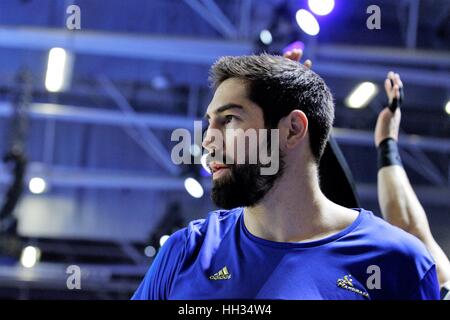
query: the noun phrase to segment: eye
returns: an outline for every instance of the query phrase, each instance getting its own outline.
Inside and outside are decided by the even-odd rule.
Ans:
[[[237,118],[233,115],[227,115],[223,118],[225,118],[224,122],[226,123],[230,123],[233,119],[235,119]]]

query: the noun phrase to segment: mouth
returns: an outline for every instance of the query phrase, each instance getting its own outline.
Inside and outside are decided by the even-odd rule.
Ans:
[[[221,176],[231,169],[228,166],[221,163],[215,162],[213,162],[209,164],[209,166],[213,175],[213,179],[215,179]]]

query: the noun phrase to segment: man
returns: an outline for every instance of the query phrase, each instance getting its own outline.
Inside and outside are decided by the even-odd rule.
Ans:
[[[450,300],[450,261],[433,237],[428,222],[425,211],[414,192],[401,162],[397,144],[401,115],[400,106],[403,99],[403,84],[398,73],[389,72],[385,81],[385,89],[388,100],[388,107],[384,108],[378,116],[374,139],[378,152],[378,198],[383,217],[392,224],[412,234],[421,240],[432,255],[435,261],[442,299]],[[288,52],[285,57],[298,62],[301,58],[301,52]],[[312,62],[308,59],[304,65],[311,68]]]
[[[320,190],[317,170],[334,118],[334,108],[332,95],[323,80],[306,66],[282,57],[263,54],[258,56],[224,57],[211,67],[211,78],[215,91],[206,113],[209,125],[203,144],[210,154],[209,164],[213,172],[212,199],[218,206],[227,209],[211,212],[207,218],[191,222],[188,227],[174,233],[164,244],[132,299],[438,299],[439,295],[435,265],[422,243],[416,238],[376,217],[369,211],[342,207],[328,200]],[[226,149],[231,139],[238,140],[245,131],[275,129],[269,136],[258,141],[258,145],[245,146],[246,157],[260,147],[273,147],[271,136],[277,135],[276,145],[279,156],[277,173],[267,175],[260,173],[267,165],[258,160],[256,164],[236,162],[236,149]],[[216,131],[223,132],[224,140],[217,139]]]
[[[375,132],[375,144],[378,149],[379,155],[378,188],[378,199],[382,214],[385,219],[392,224],[397,226],[419,238],[425,245],[433,257],[436,263],[437,274],[441,288],[441,298],[450,299],[449,288],[450,290],[450,262],[448,258],[435,240],[431,232],[426,214],[413,189],[402,165],[397,145],[401,113],[400,108],[397,108],[393,113],[389,108],[385,108],[378,116]],[[389,101],[389,105],[392,105],[394,98],[400,100],[400,91],[404,86],[398,74],[390,72],[385,82],[385,88]]]

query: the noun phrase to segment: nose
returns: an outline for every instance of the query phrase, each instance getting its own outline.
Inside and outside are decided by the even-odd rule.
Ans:
[[[205,133],[204,138],[202,142],[202,146],[210,153],[214,152],[214,151],[217,147],[213,141],[214,141],[213,134],[212,136],[212,131],[210,127],[208,127]]]

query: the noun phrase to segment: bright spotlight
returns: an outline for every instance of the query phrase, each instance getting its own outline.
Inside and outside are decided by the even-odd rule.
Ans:
[[[37,263],[40,258],[41,253],[39,249],[35,247],[31,246],[26,246],[22,251],[20,261],[23,267],[28,268],[32,268]]]
[[[370,82],[364,82],[359,84],[346,99],[345,104],[350,108],[358,109],[367,106],[377,93],[378,89],[376,85]]]
[[[449,100],[446,105],[445,108],[446,113],[450,115],[450,100]]]
[[[156,249],[152,246],[148,246],[144,248],[144,253],[147,257],[151,257],[150,258],[155,256],[156,254]],[[160,240],[161,242],[161,239]]]
[[[266,45],[270,45],[271,44],[273,40],[271,32],[268,30],[265,29],[260,32],[260,39],[262,43]]]
[[[46,89],[51,92],[56,92],[64,90],[68,84],[69,75],[71,70],[71,56],[62,48],[52,48],[49,52],[45,83]]]
[[[165,242],[169,239],[169,235],[165,235],[161,236],[159,243],[161,247],[163,246]]]
[[[302,9],[301,9],[297,11],[296,16],[296,20],[299,26],[303,31],[309,35],[313,36],[317,35],[320,31],[320,27],[318,22],[314,16],[309,11]]]
[[[334,8],[335,4],[335,0],[309,0],[308,3],[310,10],[316,14],[322,16],[329,14]]]
[[[29,182],[29,190],[34,194],[40,194],[45,192],[47,188],[47,186],[46,182],[43,178],[37,177],[33,177]]]
[[[203,188],[199,182],[196,179],[192,178],[188,178],[184,181],[184,185],[186,190],[192,197],[196,198],[200,198],[202,197],[204,193]]]
[[[157,90],[164,90],[169,88],[170,84],[169,80],[164,76],[162,75],[158,75],[154,77],[153,77],[150,82],[152,87]]]

